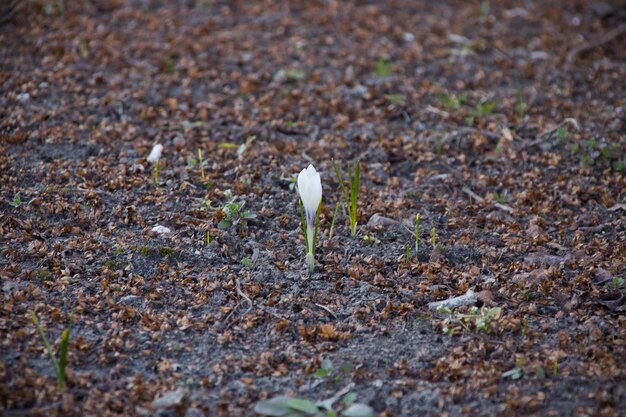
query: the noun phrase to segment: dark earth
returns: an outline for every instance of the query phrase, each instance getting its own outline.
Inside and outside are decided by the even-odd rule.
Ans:
[[[3,416],[251,416],[256,403],[281,394],[316,401],[350,391],[381,416],[462,416],[467,415],[626,416],[626,3],[619,1],[292,1],[24,0],[12,10],[5,0],[0,37],[0,410]],[[293,176],[311,162],[321,173],[324,193],[315,272],[308,273]],[[344,201],[330,161],[334,158],[346,175],[348,164],[361,160],[358,234],[351,238],[345,209],[340,209],[331,239],[329,226],[336,203]],[[35,312],[57,355],[62,331],[71,323],[66,390],[58,389],[54,369],[30,315]],[[429,308],[429,303],[464,295],[472,289],[477,299],[450,312]],[[155,184],[154,165],[145,160],[156,142],[165,145]],[[229,199],[237,206],[228,229],[217,225],[228,217]],[[414,217],[420,213],[419,251],[415,253]],[[169,234],[151,231],[157,224],[171,229]]]

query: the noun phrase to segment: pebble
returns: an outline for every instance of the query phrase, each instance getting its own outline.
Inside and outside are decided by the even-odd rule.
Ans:
[[[153,233],[154,232],[160,234],[167,234],[171,233],[171,229],[168,228],[164,226],[158,225],[157,225],[152,228]]]

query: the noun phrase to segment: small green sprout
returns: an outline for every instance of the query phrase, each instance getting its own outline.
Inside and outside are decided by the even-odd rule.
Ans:
[[[397,107],[401,107],[405,105],[406,103],[406,96],[401,94],[392,94],[387,96],[387,98],[390,104]]]
[[[443,322],[446,324],[443,329],[444,334],[451,335],[455,333],[455,328],[450,324],[455,323],[465,330],[471,331],[471,326],[478,332],[489,333],[492,323],[499,315],[501,311],[500,307],[488,308],[484,307],[480,309],[473,306],[467,314],[456,313],[450,309],[442,306],[437,311],[441,314],[446,314],[450,316]]]
[[[381,78],[390,77],[392,74],[392,65],[384,59],[380,58],[377,62],[376,67],[376,73],[377,77]]]
[[[253,142],[257,139],[255,135],[249,135],[246,139],[244,143],[238,147],[237,152],[237,156],[242,156]]]
[[[10,204],[15,208],[19,208],[22,204],[20,193],[16,193],[13,198]]]
[[[407,245],[405,245],[405,262],[408,264],[410,264],[410,247],[407,243]]]
[[[240,145],[235,144],[227,142],[221,143],[218,146],[219,149],[237,149],[237,155],[241,157],[256,139],[256,135],[251,135],[246,138],[245,142]]]
[[[242,221],[251,220],[257,218],[257,215],[248,210],[244,210],[245,201],[238,202],[237,197],[233,195],[231,190],[225,190],[224,195],[228,201],[225,204],[221,209],[225,216],[217,225],[218,228],[224,230],[228,229],[232,226],[237,224]]]
[[[544,369],[542,369],[544,368],[540,366],[536,368],[536,378],[539,380],[543,380],[546,378],[546,374]]]
[[[329,233],[329,239],[332,239],[334,231],[334,227],[340,204],[341,203],[337,202],[335,207],[332,219]]]
[[[205,178],[204,167],[202,156],[202,152],[200,148],[199,147],[197,151],[198,155],[198,164],[200,165],[201,171],[201,177],[204,181]]]
[[[562,126],[560,126],[557,130],[555,135],[558,141],[563,141],[567,139],[569,135],[569,134],[566,128]]]
[[[415,218],[415,249],[416,255],[418,255],[419,245],[420,222],[420,214],[418,213]]]
[[[354,166],[354,173],[350,166],[348,166],[349,186],[349,194],[343,182],[339,168],[333,159],[332,164],[342,191],[349,217],[351,237],[356,235],[357,219],[357,209],[360,180],[360,162],[358,159]]]
[[[469,96],[467,92],[465,92],[459,95],[440,93],[435,95],[443,105],[449,110],[456,110],[460,109],[463,104],[465,104]]]
[[[497,203],[502,204],[506,203],[506,199],[505,195],[501,194],[497,192],[494,192],[492,195],[494,199]]]
[[[490,102],[485,99],[481,99],[475,106],[474,110],[466,117],[466,122],[470,125],[474,125],[476,118],[484,118],[490,115],[497,106],[497,102]]]
[[[314,374],[314,378],[322,379],[327,377],[331,375],[333,371],[333,364],[331,360],[327,358],[325,358],[322,362],[319,369],[318,368]]]
[[[173,57],[171,53],[167,52],[166,54],[165,71],[168,74],[173,74],[175,71],[175,66]]]
[[[158,185],[159,173],[159,160],[157,160],[154,165],[154,184],[157,185]]]
[[[44,333],[37,316],[33,311],[32,313],[32,320],[36,327],[38,333],[48,353],[51,364],[57,377],[57,385],[59,389],[64,390],[66,387],[66,371],[69,342],[71,327],[71,323],[63,330],[59,350],[59,358],[57,359],[53,352],[47,337]]]
[[[296,191],[297,179],[298,174],[292,174],[292,176],[290,177],[285,177],[281,176],[280,180],[288,182],[288,187],[290,191]]]
[[[306,77],[306,73],[304,70],[300,69],[291,69],[287,71],[286,70],[285,76],[286,74],[286,80],[289,82],[303,81]]]
[[[380,244],[381,241],[378,239],[372,236],[367,235],[363,237],[363,241],[369,245]]]
[[[211,239],[210,230],[207,229],[206,236],[206,244],[208,247],[211,243]]]

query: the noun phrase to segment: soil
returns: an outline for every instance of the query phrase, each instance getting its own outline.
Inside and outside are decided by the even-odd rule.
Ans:
[[[108,0],[63,2],[27,2],[0,30],[0,414],[62,416],[248,416],[259,401],[281,394],[321,401],[347,387],[380,416],[543,415],[626,415],[626,379],[626,179],[626,35],[618,33],[626,20],[625,3],[582,1],[471,2],[459,1],[209,1]],[[314,274],[308,274],[293,175],[311,163],[321,172],[324,197]],[[339,210],[332,239],[328,232],[336,202],[344,202],[330,161],[334,158],[344,171],[358,159],[362,170],[357,235],[351,238],[345,208]],[[66,390],[57,388],[55,373],[30,315],[36,314],[56,353],[63,329],[71,322]],[[429,303],[463,295],[472,289],[477,302],[448,312],[429,308]],[[153,164],[145,160],[156,142],[165,145],[156,183]],[[242,208],[229,228],[219,228],[231,199]],[[334,365],[328,376],[315,375],[325,358]],[[420,214],[419,250],[415,252],[414,215]],[[157,224],[171,229],[163,235],[152,230]],[[617,36],[594,43],[613,30]]]

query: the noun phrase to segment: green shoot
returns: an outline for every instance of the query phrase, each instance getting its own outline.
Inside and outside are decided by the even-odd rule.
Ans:
[[[469,95],[466,91],[458,96],[452,94],[440,93],[435,95],[441,103],[449,110],[459,110],[465,103],[468,99]]]
[[[420,217],[419,213],[417,213],[415,219],[415,247],[416,255],[418,255],[419,243],[420,222]]]
[[[198,148],[198,162],[200,166],[201,170],[201,177],[204,181],[205,178],[203,161],[202,157],[202,153],[201,149]]]
[[[369,245],[379,244],[380,242],[380,240],[372,236],[367,235],[363,237],[363,241]]]
[[[481,99],[475,106],[475,107],[465,119],[469,125],[474,125],[477,118],[485,118],[489,116],[496,108],[498,103],[494,101],[490,102],[485,99]]]
[[[435,227],[434,226],[431,230],[431,241],[433,249],[435,249],[436,246],[437,234]]]
[[[240,222],[244,222],[257,218],[257,215],[248,210],[244,210],[245,201],[237,202],[237,196],[233,196],[231,189],[224,191],[224,195],[228,200],[220,210],[224,213],[224,218],[218,222],[217,227],[222,230],[229,229],[231,226],[236,225]]]
[[[211,242],[210,230],[207,229],[206,236],[206,242],[207,246],[209,246]]]
[[[388,77],[392,75],[392,65],[384,59],[380,58],[377,62],[376,67],[376,73],[377,77],[382,78]]]
[[[325,358],[322,362],[320,368],[314,373],[314,377],[320,379],[326,378],[327,377],[331,375],[333,371],[333,364],[331,360],[327,358]]]
[[[349,165],[348,167],[349,183],[349,193],[344,184],[339,168],[333,159],[332,164],[334,169],[343,194],[349,216],[351,237],[356,235],[357,219],[357,209],[358,197],[360,182],[360,162],[358,159],[354,166],[354,173]]]
[[[558,362],[555,360],[553,363],[553,367],[552,371],[553,377],[557,377],[558,375]]]
[[[251,135],[246,138],[246,139],[245,143],[244,143],[238,147],[237,152],[238,156],[242,156],[251,144],[256,140],[256,136],[255,135]]]
[[[159,161],[158,159],[155,163],[154,168],[154,181],[155,185],[158,185],[159,171]]]
[[[406,96],[401,94],[392,94],[387,96],[387,98],[390,104],[397,107],[401,107],[405,105],[406,103]]]
[[[405,245],[405,261],[408,265],[410,262],[410,247],[407,243],[407,245]]]
[[[21,197],[19,193],[16,193],[13,198],[13,199],[10,204],[12,206],[15,208],[19,208],[22,204],[22,202]]]
[[[36,327],[38,333],[48,353],[51,364],[57,377],[57,385],[59,389],[64,390],[66,386],[66,371],[69,342],[71,328],[71,324],[63,331],[59,348],[59,358],[58,361],[52,350],[52,348],[41,326],[38,318],[34,312],[32,314],[32,320]]]
[[[332,239],[334,230],[334,227],[340,204],[337,201],[336,206],[333,215],[331,223],[329,235],[329,239]]]

